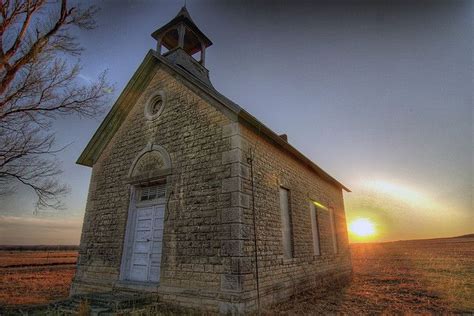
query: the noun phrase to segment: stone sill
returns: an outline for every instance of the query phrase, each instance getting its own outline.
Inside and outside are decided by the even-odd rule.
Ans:
[[[154,292],[158,292],[159,284],[160,283],[134,281],[122,280],[123,281],[119,281],[114,284],[114,289],[119,289],[132,290],[139,291]]]

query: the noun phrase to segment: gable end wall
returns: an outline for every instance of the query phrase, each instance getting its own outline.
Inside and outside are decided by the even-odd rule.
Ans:
[[[234,191],[222,190],[233,173],[234,162],[231,140],[226,134],[226,127],[233,122],[204,98],[194,92],[163,68],[157,67],[156,73],[120,127],[93,166],[90,186],[82,233],[77,270],[71,290],[72,294],[110,291],[124,285],[119,281],[121,260],[130,198],[130,187],[127,176],[131,166],[137,155],[149,142],[162,146],[170,155],[172,168],[171,175],[167,176],[167,196],[161,278],[160,285],[157,291],[162,300],[178,303],[183,305],[217,311],[221,301],[237,301],[242,289],[234,282],[229,260],[241,252],[232,241],[238,230],[238,222],[222,222],[221,215],[233,210]],[[157,90],[165,90],[167,100],[164,110],[156,120],[146,121],[144,114],[145,102]]]
[[[130,168],[138,153],[150,143],[162,146],[171,157],[171,174],[167,176],[167,196],[161,278],[160,285],[156,290],[162,300],[190,307],[225,313],[243,313],[256,308],[256,290],[253,215],[255,203],[260,294],[262,307],[286,299],[302,290],[318,287],[323,283],[345,278],[351,273],[350,261],[342,193],[341,188],[329,183],[287,152],[227,114],[217,105],[183,81],[158,65],[155,74],[120,127],[93,166],[79,253],[78,268],[71,290],[72,294],[110,291],[123,286],[119,281],[121,260],[130,198],[130,185],[127,178]],[[337,223],[339,253],[332,255],[328,217],[320,213],[321,245],[322,256],[314,257],[313,250],[309,206],[310,198],[334,209]],[[290,189],[290,208],[292,219],[294,259],[283,259],[279,197],[279,185]],[[144,113],[145,102],[158,90],[165,90],[167,102],[162,113],[156,120],[146,121]],[[250,148],[253,152],[254,187],[252,186]]]

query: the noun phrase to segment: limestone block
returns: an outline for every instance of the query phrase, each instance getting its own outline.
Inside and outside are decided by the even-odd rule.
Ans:
[[[244,244],[242,240],[225,240],[221,241],[221,247],[220,252],[221,256],[244,256]]]
[[[222,180],[222,191],[223,193],[239,191],[242,190],[242,181],[240,177],[230,177],[232,178],[227,178]]]
[[[221,288],[223,291],[230,292],[238,292],[242,290],[242,279],[241,275],[227,274],[225,273],[221,275]]]
[[[250,208],[250,195],[239,192],[232,192],[231,195],[231,206],[236,207]]]
[[[227,164],[231,163],[238,162],[242,161],[242,153],[241,149],[237,148],[235,148],[228,151],[223,152],[222,155],[222,162],[223,164]]]
[[[240,207],[230,207],[232,208],[227,208],[222,210],[221,213],[221,222],[224,223],[243,223],[244,221],[244,209]]]
[[[234,135],[238,135],[240,132],[239,124],[238,122],[235,122],[231,123],[222,127],[222,137],[230,137]]]

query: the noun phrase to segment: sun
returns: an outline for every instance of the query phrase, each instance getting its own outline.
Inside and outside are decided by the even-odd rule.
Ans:
[[[376,232],[375,225],[372,220],[365,218],[360,218],[351,222],[349,226],[349,228],[350,232],[359,237],[367,237],[375,235]]]

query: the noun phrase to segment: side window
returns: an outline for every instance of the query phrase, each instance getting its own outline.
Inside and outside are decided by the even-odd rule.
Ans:
[[[285,258],[292,258],[293,256],[292,234],[291,223],[291,216],[289,208],[289,190],[284,188],[280,187],[280,207],[281,213],[282,235],[283,252]]]
[[[329,213],[331,230],[331,234],[334,252],[335,254],[338,252],[337,239],[337,234],[336,223],[335,219],[334,210],[331,208],[328,209]]]
[[[317,207],[315,205],[311,200],[310,202],[310,209],[311,223],[312,231],[313,243],[314,255],[317,256],[321,255],[320,246],[319,224],[318,221]]]

